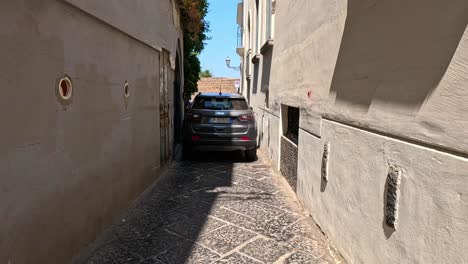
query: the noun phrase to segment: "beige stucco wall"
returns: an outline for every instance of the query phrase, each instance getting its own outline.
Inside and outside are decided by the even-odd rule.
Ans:
[[[0,228],[0,262],[13,264],[32,263],[68,263],[72,256],[77,254],[120,214],[147,186],[157,178],[161,169],[159,154],[159,48],[167,48],[174,58],[179,34],[172,22],[172,14],[165,11],[171,6],[170,1],[138,1],[122,5],[114,1],[105,5],[91,1],[23,0],[19,1],[1,1],[0,6],[0,60],[0,84],[3,92],[0,98],[1,135],[0,140],[0,213],[2,221]],[[74,93],[71,104],[65,109],[56,96],[57,81],[66,74],[71,77]],[[123,86],[125,81],[129,82],[131,95],[126,103],[124,99]],[[143,30],[134,31],[139,24]],[[173,73],[168,81],[172,85]]]
[[[270,115],[272,121],[281,116],[281,104],[289,105],[301,108],[299,144],[298,181],[298,197],[313,217],[350,263],[468,263],[467,244],[468,224],[466,220],[468,211],[467,189],[468,161],[468,52],[468,2],[461,0],[452,1],[448,4],[442,1],[409,1],[323,0],[317,1],[300,0],[296,1],[276,1],[275,35],[269,84],[270,110],[256,109],[258,116]],[[389,163],[403,167],[398,229],[392,234],[384,224],[384,190]],[[323,145],[330,141],[329,182],[325,189],[321,178]],[[268,152],[276,169],[281,158],[277,139],[274,145],[263,137],[261,149]],[[275,126],[264,127],[263,135],[278,139],[281,133],[280,119]],[[265,94],[250,94],[253,105],[262,105]],[[254,1],[245,0],[243,5],[252,8]]]
[[[468,95],[465,87],[468,80],[466,75],[468,35],[468,2],[461,0],[453,1],[449,7],[442,1],[394,1],[386,3],[370,1],[311,1],[279,2],[277,9],[277,36],[275,42],[270,96],[283,100],[297,101],[297,105],[306,105],[319,115],[327,114],[333,118],[438,146],[457,152],[467,152],[466,131],[467,122],[466,115],[467,105],[463,103]],[[418,10],[417,15],[412,10]]]
[[[349,263],[466,263],[468,259],[466,250],[468,225],[468,163],[465,159],[442,152],[371,133],[331,121],[324,120],[321,139],[302,131],[299,137],[298,195],[314,218],[334,243]],[[384,190],[389,163],[397,164],[403,168],[403,176],[401,186],[401,197],[397,230],[393,232],[384,224]],[[330,141],[329,181],[325,186],[320,174],[323,146],[325,141]]]

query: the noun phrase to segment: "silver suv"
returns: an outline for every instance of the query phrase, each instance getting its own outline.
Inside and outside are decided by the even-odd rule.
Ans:
[[[185,158],[190,158],[194,150],[221,151],[243,150],[247,160],[252,161],[256,159],[256,154],[257,144],[256,140],[257,136],[257,129],[254,114],[244,97],[238,94],[220,93],[199,93],[194,99],[192,104],[188,108],[184,122],[184,137],[183,154]]]

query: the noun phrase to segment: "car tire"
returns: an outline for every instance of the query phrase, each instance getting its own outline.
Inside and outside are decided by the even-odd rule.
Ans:
[[[257,158],[257,150],[255,147],[254,149],[246,150],[245,151],[245,156],[247,161],[251,162],[256,160]]]

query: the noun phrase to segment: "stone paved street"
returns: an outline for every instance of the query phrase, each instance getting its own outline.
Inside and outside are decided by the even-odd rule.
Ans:
[[[176,162],[165,176],[153,187],[149,189],[127,213],[120,222],[111,227],[90,249],[88,253],[80,257],[79,263],[97,264],[110,263],[146,264],[155,263],[236,263],[344,263],[328,243],[314,223],[303,212],[297,202],[293,199],[294,195],[283,179],[276,175],[262,159],[252,163],[245,163],[238,154],[223,154],[209,153],[202,159],[189,162]]]

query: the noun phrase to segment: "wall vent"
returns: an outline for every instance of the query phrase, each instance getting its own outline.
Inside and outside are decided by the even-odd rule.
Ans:
[[[69,101],[71,98],[73,94],[73,88],[71,80],[68,76],[62,77],[59,81],[57,89],[57,93],[59,97],[60,100],[65,101]]]
[[[400,196],[400,186],[401,182],[402,172],[401,168],[395,165],[390,165],[388,170],[385,189],[386,187],[385,216],[385,221],[386,225],[396,230],[398,218],[398,211]]]
[[[126,81],[124,84],[124,96],[126,99],[130,97],[130,90],[129,83]]]
[[[323,180],[327,182],[328,182],[329,178],[328,177],[329,161],[330,147],[330,142],[326,142],[324,145],[323,155],[322,158],[322,162],[321,175]]]

